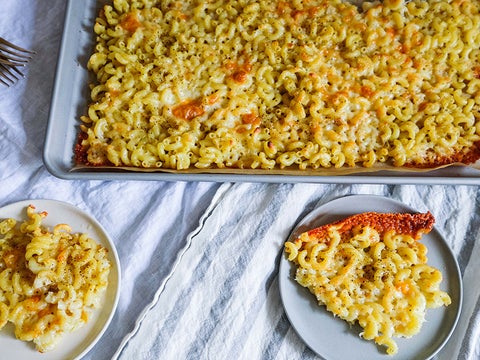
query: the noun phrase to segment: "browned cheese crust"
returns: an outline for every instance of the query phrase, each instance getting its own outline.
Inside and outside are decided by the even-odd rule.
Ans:
[[[279,1],[275,0],[222,1],[128,0],[104,5],[94,23],[95,45],[87,66],[96,79],[91,85],[90,99],[81,121],[74,157],[77,165],[122,167],[128,169],[191,171],[239,171],[305,172],[317,174],[393,169],[408,170],[432,169],[455,164],[471,165],[480,158],[480,38],[476,27],[480,21],[478,0],[400,0],[366,1],[359,7],[346,0]]]
[[[422,213],[387,213],[368,212],[364,213],[358,214],[346,218],[308,231],[308,237],[313,241],[325,241],[328,237],[329,228],[336,227],[337,231],[341,234],[343,239],[347,239],[354,227],[372,227],[381,234],[391,230],[395,231],[395,233],[409,235],[418,240],[422,234],[430,232],[435,221],[434,217],[430,212]]]

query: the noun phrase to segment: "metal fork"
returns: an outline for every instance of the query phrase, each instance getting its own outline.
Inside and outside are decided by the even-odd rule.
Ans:
[[[24,77],[23,73],[14,66],[10,66],[0,63],[0,83],[8,87],[13,84],[22,77]]]
[[[4,85],[9,86],[13,84],[22,77],[24,76],[22,72],[16,68],[18,67],[26,65],[35,53],[35,52],[20,47],[12,43],[1,37],[0,38],[0,83]]]
[[[0,63],[11,66],[20,66],[24,65],[31,59],[34,52],[20,47],[12,43],[1,37],[0,38]]]

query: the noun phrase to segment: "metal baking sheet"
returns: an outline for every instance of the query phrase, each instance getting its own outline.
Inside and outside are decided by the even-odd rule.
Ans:
[[[46,168],[56,177],[69,180],[150,180],[175,181],[254,182],[289,183],[297,182],[320,183],[341,183],[345,184],[358,183],[387,184],[435,184],[480,185],[480,170],[464,167],[450,167],[428,172],[417,173],[393,171],[370,172],[363,174],[330,176],[255,174],[248,173],[236,174],[210,174],[197,173],[193,174],[156,172],[138,172],[115,170],[88,169],[84,170],[74,170],[73,150],[77,137],[80,116],[86,112],[88,100],[90,96],[88,84],[93,80],[85,66],[93,49],[94,41],[93,25],[99,9],[109,1],[105,0],[69,0],[66,8],[65,21],[62,41],[57,64],[56,76],[45,140],[43,158]]]

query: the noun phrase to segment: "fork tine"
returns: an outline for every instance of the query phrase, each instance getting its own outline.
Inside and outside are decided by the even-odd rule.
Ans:
[[[15,45],[1,37],[0,38],[0,63],[9,66],[25,66],[32,57],[35,52],[27,50],[16,45]]]
[[[0,82],[8,87],[11,85],[13,85],[16,81],[20,79],[19,76],[24,77],[23,73],[20,71],[15,67],[7,66],[3,64],[0,63]]]
[[[17,50],[13,50],[10,48],[3,46],[0,42],[0,53],[3,53],[3,56],[10,57],[16,57],[22,59],[31,59],[34,52],[21,52]]]
[[[7,86],[13,85],[20,77],[24,77],[23,73],[16,68],[20,66],[25,66],[32,57],[32,55],[36,52],[25,49],[14,44],[1,37],[0,38],[0,83]]]
[[[16,80],[18,80],[18,77],[10,71],[9,67],[0,64],[0,77],[4,78],[3,79],[3,82],[7,81],[11,83],[12,83]]]
[[[16,59],[20,61],[27,61],[31,59],[32,59],[32,55],[29,53],[20,53],[12,51],[11,51],[8,49],[4,50],[0,44],[0,55],[3,57],[12,59]]]
[[[5,81],[1,78],[0,79],[0,83],[8,87],[11,85]],[[0,73],[1,75],[1,71]]]
[[[7,56],[3,55],[0,50],[0,63],[1,63],[8,66],[24,66],[28,63],[29,59],[13,58],[15,57]]]
[[[4,49],[3,50],[11,53],[11,49],[9,52],[8,48],[11,48],[16,50],[20,52],[31,54],[36,54],[34,53],[36,52],[25,49],[14,44],[1,37],[0,38],[0,49]],[[1,46],[4,45],[6,46]]]

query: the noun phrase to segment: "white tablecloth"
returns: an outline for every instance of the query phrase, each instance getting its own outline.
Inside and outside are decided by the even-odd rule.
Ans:
[[[50,175],[42,163],[42,152],[59,45],[61,40],[65,0],[1,0],[0,35],[22,46],[36,50],[37,54],[25,70],[26,77],[10,89],[0,85],[0,206],[20,200],[42,198],[66,201],[92,214],[104,227],[114,240],[122,265],[122,289],[118,308],[110,326],[98,344],[86,355],[85,359],[260,359],[316,359],[316,355],[305,346],[288,322],[279,297],[277,273],[278,257],[284,240],[298,220],[315,207],[337,196],[360,193],[384,195],[401,201],[419,210],[430,210],[435,214],[437,227],[450,244],[460,264],[465,286],[463,310],[457,330],[437,359],[480,359],[480,288],[477,274],[480,270],[479,224],[479,200],[476,187],[460,186],[266,184],[228,183],[109,181],[65,181]]]

